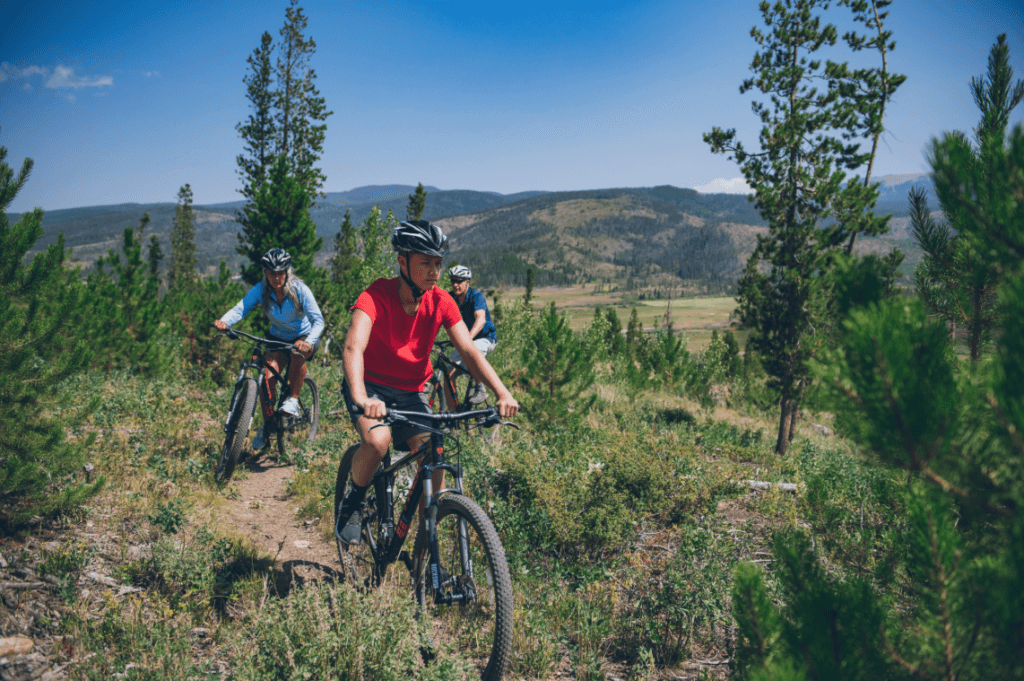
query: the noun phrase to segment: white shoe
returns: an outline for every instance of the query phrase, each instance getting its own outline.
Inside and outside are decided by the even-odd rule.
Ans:
[[[486,388],[483,384],[477,384],[474,391],[469,398],[469,403],[475,405],[485,402],[488,398],[488,394]]]
[[[299,417],[301,414],[299,403],[297,398],[293,397],[288,397],[282,405],[279,410],[294,417]]]
[[[266,447],[268,443],[268,439],[266,435],[267,425],[264,423],[258,431],[253,441],[252,447],[254,452],[260,451]]]

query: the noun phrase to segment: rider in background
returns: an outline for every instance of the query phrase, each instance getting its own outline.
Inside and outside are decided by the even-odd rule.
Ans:
[[[480,291],[471,287],[470,282],[473,278],[472,271],[466,266],[458,265],[449,269],[448,274],[451,284],[451,294],[458,306],[463,320],[469,330],[470,337],[483,356],[486,356],[496,348],[496,330],[491,318],[485,297]],[[469,399],[470,404],[479,404],[485,401],[487,397],[486,387],[482,383],[478,383],[474,392]],[[452,362],[461,366],[462,360],[458,350],[453,350],[450,358]],[[444,386],[447,404],[455,404],[454,396],[449,393],[448,383],[444,382]]]
[[[443,324],[454,346],[461,354],[471,375],[497,393],[499,414],[505,418],[515,416],[519,405],[474,343],[454,301],[447,291],[436,286],[442,271],[442,258],[449,250],[448,239],[437,226],[423,220],[401,222],[392,232],[392,245],[396,253],[401,276],[391,279],[378,279],[361,294],[352,308],[352,317],[343,352],[345,375],[343,394],[361,440],[351,468],[352,484],[338,511],[335,531],[342,543],[355,544],[360,542],[361,511],[367,488],[392,442],[392,435],[387,428],[369,430],[384,417],[387,409],[431,413],[423,387],[432,374],[430,354],[439,329]],[[395,428],[396,449],[414,452],[431,437],[426,424],[413,424]],[[443,471],[435,471],[433,483],[438,490],[442,489]],[[356,406],[362,414],[353,413]]]
[[[281,405],[281,411],[294,416],[300,416],[298,397],[307,374],[306,363],[316,353],[316,346],[324,327],[324,320],[313,294],[306,284],[296,277],[291,267],[292,257],[282,248],[274,248],[267,252],[261,260],[265,278],[250,289],[245,297],[213,325],[222,332],[245,317],[256,307],[261,307],[270,321],[271,327],[268,339],[296,346],[290,357],[283,351],[272,352],[266,364],[283,375],[282,367],[289,366],[291,396]],[[271,373],[267,377],[267,394],[260,394],[264,421],[253,442],[253,451],[259,451],[268,444],[267,421],[274,413],[276,378]]]

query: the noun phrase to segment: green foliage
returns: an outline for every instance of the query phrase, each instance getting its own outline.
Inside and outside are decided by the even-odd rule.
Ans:
[[[429,635],[429,620],[417,616],[412,599],[384,600],[383,591],[375,591],[363,597],[347,584],[329,584],[299,589],[285,599],[273,600],[254,617],[248,629],[249,641],[239,644],[233,652],[232,675],[255,681],[302,681],[306,679],[348,679],[371,678],[381,681],[403,681],[409,678],[436,680],[463,678],[472,666],[445,648],[429,666],[423,668],[420,653],[421,642]]]
[[[921,301],[884,300],[852,309],[836,342],[814,370],[828,390],[839,426],[884,469],[873,477],[849,468],[826,475],[824,466],[808,472],[809,503],[822,510],[815,524],[861,535],[853,541],[835,542],[836,531],[825,533],[825,547],[844,564],[873,574],[832,579],[804,536],[793,533],[777,535],[773,573],[785,611],[775,613],[751,567],[739,572],[734,600],[740,640],[736,657],[741,678],[873,679],[878,678],[965,679],[1018,678],[1024,671],[1020,651],[1024,645],[1022,520],[1018,511],[1024,501],[1024,445],[1019,434],[1024,422],[1024,280],[1019,265],[1019,220],[1014,226],[1024,157],[1024,133],[1019,126],[1008,138],[982,130],[978,154],[954,134],[933,143],[936,186],[947,215],[967,216],[972,225],[961,234],[972,250],[1003,268],[993,356],[964,372],[952,352],[943,320],[929,320]],[[850,484],[884,497],[893,514],[905,522],[895,537],[878,533],[871,506],[855,531],[850,505]],[[990,59],[990,79],[996,92],[1008,92],[1009,77],[995,77],[1006,50],[1001,36]],[[976,82],[976,94],[987,121],[996,120],[990,91]],[[903,471],[901,485],[884,470]],[[898,543],[889,557],[885,545]]]
[[[149,214],[144,214],[137,228],[125,227],[120,254],[108,249],[108,255],[97,259],[96,271],[89,276],[87,283],[87,313],[80,331],[101,352],[96,355],[96,363],[107,370],[124,367],[140,371],[157,374],[167,369],[172,349],[159,341],[161,326],[164,320],[162,302],[158,296],[159,282],[142,258],[143,231],[149,222]],[[108,273],[105,268],[109,265],[112,270]]]
[[[179,529],[186,524],[187,520],[185,514],[187,505],[181,498],[175,498],[164,504],[159,504],[152,515],[148,516],[147,520],[166,534],[176,534]]]
[[[101,489],[103,481],[83,485],[74,478],[94,438],[69,443],[64,431],[81,425],[98,403],[72,395],[60,394],[56,388],[65,378],[83,370],[91,360],[92,347],[74,333],[82,317],[85,292],[78,279],[78,271],[65,268],[68,255],[62,236],[44,252],[26,262],[25,255],[42,235],[42,209],[26,213],[13,226],[8,223],[6,208],[27,180],[33,163],[27,158],[16,176],[6,162],[7,148],[0,146],[0,348],[0,458],[0,527],[16,524],[31,516],[68,512]],[[54,411],[74,405],[74,411],[55,419]]]
[[[733,131],[715,128],[703,137],[715,153],[729,154],[739,164],[747,182],[755,191],[755,205],[770,227],[767,236],[760,237],[738,286],[739,313],[744,324],[754,329],[750,341],[761,356],[772,387],[782,393],[778,449],[783,455],[789,441],[793,417],[808,377],[807,364],[817,348],[814,331],[828,316],[827,288],[817,282],[850,232],[884,233],[887,220],[864,212],[876,202],[879,187],[851,182],[843,186],[846,170],[854,170],[874,158],[845,141],[867,132],[880,134],[882,108],[899,83],[874,71],[852,72],[843,64],[827,63],[823,68],[815,53],[837,42],[837,30],[831,23],[823,26],[816,12],[829,6],[818,0],[796,0],[790,4],[763,2],[760,7],[768,33],[755,27],[750,32],[761,49],[750,64],[755,76],[743,82],[740,93],[756,88],[771,97],[771,105],[754,102],[754,112],[761,118],[760,153],[748,153]],[[880,32],[878,48],[892,49],[878,21],[876,27]],[[822,226],[821,221],[833,214],[840,219],[832,226]],[[865,44],[847,34],[851,47],[858,50]],[[855,12],[865,16],[866,6],[856,2]],[[824,92],[817,90],[822,78],[828,84]]]
[[[1006,130],[1010,113],[1024,97],[1024,80],[1011,86],[1013,71],[1009,64],[1009,49],[1002,33],[990,52],[987,81],[977,77],[971,81],[974,98],[983,118],[976,130],[976,148],[962,132],[947,132],[941,140],[933,140],[930,155],[936,189],[948,226],[935,224],[931,219],[923,195],[911,194],[915,238],[926,254],[916,276],[918,290],[929,306],[952,323],[966,328],[971,359],[976,363],[1000,323],[996,301],[997,291],[1003,283],[1007,244],[1019,243],[1021,211],[1019,196],[1024,153],[1019,124],[1007,139]]]
[[[242,273],[245,281],[253,285],[261,278],[259,260],[269,248],[280,247],[290,252],[299,276],[314,279],[313,257],[322,246],[322,239],[316,236],[316,227],[309,216],[309,211],[325,180],[322,170],[316,166],[322,152],[326,129],[326,119],[331,113],[316,87],[316,75],[309,62],[316,49],[315,42],[304,35],[308,20],[293,0],[286,9],[286,21],[281,30],[276,63],[271,66],[271,57],[275,48],[270,33],[263,33],[261,44],[247,60],[251,71],[244,79],[251,108],[248,120],[235,126],[245,143],[245,153],[236,157],[243,186],[241,192],[249,201],[237,218],[242,225],[237,252],[250,260]]]
[[[622,638],[617,644],[626,658],[633,658],[642,648],[651,651],[655,663],[673,665],[684,659],[691,643],[702,635],[710,634],[727,622],[728,608],[729,577],[734,561],[731,555],[733,545],[713,529],[685,524],[681,528],[680,545],[652,582],[645,581],[638,585],[623,615],[629,622],[621,628]]]
[[[180,188],[171,235],[171,260],[167,275],[168,288],[172,290],[190,290],[196,286],[198,278],[195,237],[195,216],[192,206],[193,195],[189,183]]]
[[[264,254],[272,248],[283,248],[291,254],[294,268],[299,276],[310,276],[313,272],[313,258],[323,245],[323,238],[316,235],[316,228],[308,213],[313,201],[300,182],[288,174],[287,162],[282,155],[275,160],[267,180],[260,186],[251,203],[242,208],[246,219],[239,240],[238,252],[248,258],[250,264],[242,268],[243,279],[250,284],[255,284],[263,278],[260,262]]]
[[[521,359],[525,372],[522,381],[527,393],[525,405],[532,420],[538,423],[578,423],[595,402],[596,396],[583,397],[583,393],[589,390],[595,379],[588,347],[576,339],[564,314],[558,314],[553,301],[539,317],[537,324],[521,351]]]
[[[409,195],[409,202],[407,208],[407,220],[420,220],[426,208],[426,199],[427,193],[421,181],[417,186],[414,193]]]

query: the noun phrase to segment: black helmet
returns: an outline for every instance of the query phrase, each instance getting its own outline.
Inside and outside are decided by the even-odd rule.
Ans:
[[[267,252],[262,258],[261,263],[263,269],[274,272],[284,271],[288,269],[291,265],[292,260],[290,255],[283,249],[279,248],[274,248]]]
[[[392,232],[391,242],[394,250],[403,253],[419,253],[430,256],[444,257],[449,251],[448,240],[439,227],[424,220],[402,221]]]

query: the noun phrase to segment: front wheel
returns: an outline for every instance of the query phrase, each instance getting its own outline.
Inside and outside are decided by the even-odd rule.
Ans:
[[[300,417],[293,417],[278,411],[276,415],[278,419],[276,436],[279,455],[283,459],[290,446],[294,448],[304,442],[312,442],[317,434],[320,409],[320,400],[318,386],[312,377],[306,376],[298,398],[300,409]]]
[[[215,480],[219,483],[229,481],[238,462],[239,456],[250,428],[257,397],[257,385],[255,379],[246,378],[236,386],[225,427],[226,432],[219,462],[215,472]]]
[[[431,645],[434,651],[450,645],[475,660],[482,681],[498,681],[504,676],[510,658],[513,633],[513,596],[510,575],[503,548],[492,522],[475,502],[459,494],[449,494],[439,499],[437,512],[438,572],[439,589],[434,591],[428,541],[418,532],[414,554],[417,566],[414,576],[415,597],[430,625]],[[453,598],[449,605],[437,602],[447,597]]]

